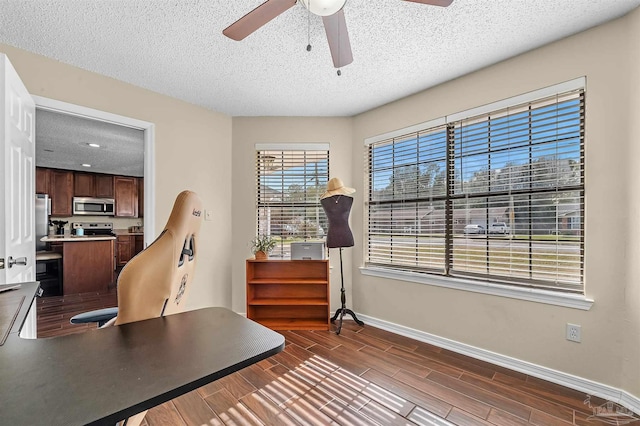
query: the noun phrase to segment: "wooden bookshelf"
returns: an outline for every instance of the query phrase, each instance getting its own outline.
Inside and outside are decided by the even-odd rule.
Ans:
[[[263,260],[247,259],[246,264],[246,273],[247,317],[265,326],[275,330],[293,330],[297,329],[316,330],[328,330],[330,317],[329,306],[329,265],[328,260]]]

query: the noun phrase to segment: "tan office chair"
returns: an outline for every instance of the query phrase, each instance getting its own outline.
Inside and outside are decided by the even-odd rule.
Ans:
[[[198,234],[201,222],[202,206],[200,199],[193,191],[183,191],[177,198],[165,228],[157,239],[148,247],[128,262],[119,275],[117,284],[118,306],[118,313],[115,321],[116,325],[182,312],[184,310],[194,273]]]
[[[201,224],[202,204],[196,193],[189,191],[183,191],[178,195],[164,230],[154,242],[128,262],[122,269],[117,282],[118,309],[110,309],[117,316],[104,324],[103,327],[124,324],[181,312],[185,310],[186,300],[190,290],[195,268],[199,229]],[[147,411],[144,411],[118,424],[129,426],[135,426],[141,423]],[[83,322],[98,322],[95,319],[87,321],[91,316],[107,310],[101,310],[79,315],[85,317]]]

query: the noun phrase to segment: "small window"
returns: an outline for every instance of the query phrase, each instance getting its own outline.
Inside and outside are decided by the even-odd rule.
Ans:
[[[327,219],[319,201],[320,197],[326,190],[326,185],[329,179],[329,144],[307,144],[281,145],[259,144],[256,148],[257,194],[257,234],[262,235],[270,235],[278,240],[278,246],[270,253],[270,257],[281,258],[290,258],[290,242],[323,239],[328,227]]]

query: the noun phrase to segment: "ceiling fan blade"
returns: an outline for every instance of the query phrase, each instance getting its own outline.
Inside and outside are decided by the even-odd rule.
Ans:
[[[335,69],[350,64],[353,60],[353,58],[345,18],[343,10],[340,10],[332,15],[323,17],[323,22],[331,53]]]
[[[407,1],[424,4],[436,6],[446,7],[450,5],[453,1],[454,0],[404,0]]]
[[[268,0],[232,24],[223,31],[224,35],[234,40],[239,41],[243,39],[264,25],[296,4],[296,0]]]

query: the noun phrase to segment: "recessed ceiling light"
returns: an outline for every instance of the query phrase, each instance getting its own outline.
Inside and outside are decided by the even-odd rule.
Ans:
[[[99,144],[93,143],[89,143],[87,144],[89,147],[98,148],[101,146]]]
[[[87,168],[91,167],[91,165],[86,163],[83,163],[82,165],[83,167],[87,167]]]

